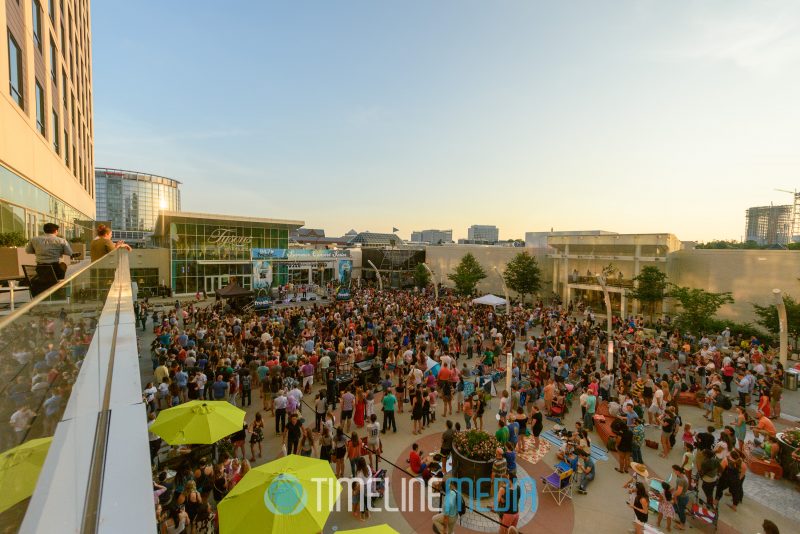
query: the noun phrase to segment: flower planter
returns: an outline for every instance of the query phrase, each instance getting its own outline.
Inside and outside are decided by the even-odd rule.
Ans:
[[[491,487],[490,481],[492,472],[493,460],[483,461],[470,459],[462,455],[455,446],[452,451],[453,467],[453,475],[457,478],[471,479],[475,486],[481,493],[488,494]],[[463,485],[461,489],[467,489]],[[481,481],[479,486],[477,481]]]

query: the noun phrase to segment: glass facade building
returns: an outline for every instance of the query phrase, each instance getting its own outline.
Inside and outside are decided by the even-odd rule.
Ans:
[[[67,239],[82,236],[84,229],[91,233],[91,218],[8,169],[0,165],[0,233],[19,233],[28,238],[40,234],[44,223],[54,223],[59,225],[61,236]]]
[[[174,293],[183,294],[204,291],[209,294],[229,283],[231,277],[236,276],[241,286],[249,290],[252,286],[251,248],[268,248],[287,249],[289,240],[289,231],[303,226],[303,221],[279,220],[181,212],[162,212],[156,222],[153,239],[156,245],[170,249],[170,284]],[[286,284],[289,268],[282,266],[275,271],[275,284]]]
[[[143,245],[153,233],[159,211],[180,211],[180,198],[179,181],[164,177],[144,173],[104,168],[95,169],[97,221],[110,221],[114,237],[136,245]]]

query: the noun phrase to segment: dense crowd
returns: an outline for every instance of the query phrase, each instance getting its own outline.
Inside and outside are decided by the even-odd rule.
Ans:
[[[739,339],[726,332],[695,337],[660,322],[656,330],[644,328],[639,319],[614,320],[615,370],[607,371],[607,335],[591,314],[541,302],[498,315],[492,307],[473,305],[470,300],[446,293],[437,301],[420,291],[357,290],[352,300],[323,306],[284,307],[257,313],[230,310],[219,303],[201,307],[189,302],[156,312],[145,302],[136,305],[143,329],[151,318],[155,335],[152,347],[154,379],[143,391],[153,420],[158,410],[194,399],[224,400],[240,406],[260,405],[261,409],[213,460],[209,450],[188,450],[172,468],[159,466],[154,484],[160,520],[165,532],[213,532],[214,507],[263,454],[264,433],[273,431],[281,437],[285,452],[329,459],[337,476],[345,475],[345,457],[352,475],[370,483],[377,468],[383,433],[396,431],[396,415],[410,410],[414,434],[423,434],[436,417],[449,418],[442,445],[445,458],[460,427],[484,429],[484,415],[491,412],[492,431],[500,444],[493,477],[514,481],[516,452],[538,446],[545,416],[560,423],[566,412],[579,406],[582,414],[574,433],[565,433],[565,445],[560,454],[580,478],[579,492],[586,493],[595,474],[590,435],[601,402],[622,419],[614,427],[614,444],[623,474],[642,463],[646,425],[661,427],[660,454],[668,456],[678,440],[686,448],[670,487],[660,494],[666,505],[658,513],[680,529],[685,525],[685,500],[688,489],[699,480],[709,505],[715,504],[729,488],[734,508],[740,501],[746,454],[775,455],[773,418],[779,416],[783,368],[757,339]],[[682,393],[700,394],[711,428],[698,434],[681,421],[678,399]],[[355,363],[372,359],[380,372],[377,380],[339,383],[337,376],[360,373]],[[408,469],[428,479],[433,473],[415,446]],[[745,451],[745,431],[751,419],[766,440]],[[517,512],[502,514],[503,532],[517,523]],[[504,390],[507,355],[512,354],[511,389]],[[736,423],[725,427],[721,413],[735,409]],[[160,439],[151,433],[152,456],[159,456]],[[631,499],[638,520],[646,522],[646,513]],[[360,499],[354,513],[363,519],[368,513]],[[443,530],[452,531],[453,520]]]

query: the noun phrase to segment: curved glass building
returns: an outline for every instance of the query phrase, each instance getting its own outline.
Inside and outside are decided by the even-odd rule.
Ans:
[[[95,168],[96,194],[96,221],[110,221],[115,239],[122,239],[133,245],[143,245],[153,233],[159,211],[180,212],[180,182],[170,178],[132,171],[104,168]]]

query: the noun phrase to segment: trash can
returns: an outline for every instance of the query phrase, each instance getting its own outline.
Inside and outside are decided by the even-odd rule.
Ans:
[[[798,373],[793,370],[788,370],[785,374],[784,386],[786,390],[796,391],[798,387]]]

